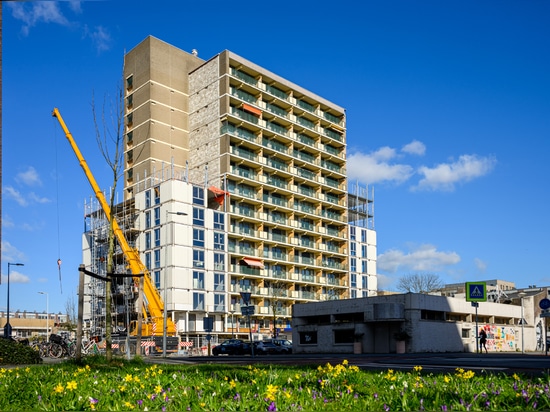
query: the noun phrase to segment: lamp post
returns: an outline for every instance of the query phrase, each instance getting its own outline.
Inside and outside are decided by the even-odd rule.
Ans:
[[[47,292],[40,291],[39,294],[46,295],[46,308],[47,318],[46,337],[46,341],[48,341],[49,333],[49,296]]]
[[[252,335],[251,320],[250,316],[253,312],[254,307],[249,306],[251,296],[251,292],[240,292],[240,294],[246,307],[246,314],[248,318],[249,327],[249,331],[251,350],[251,356],[254,357],[254,345]]]
[[[12,328],[9,321],[10,311],[10,270],[11,266],[24,266],[24,264],[20,263],[9,263],[8,261],[8,271],[7,280],[8,278],[7,287],[7,319],[6,324],[4,327],[4,337],[6,338],[11,337]]]
[[[230,311],[231,315],[232,332],[232,338],[235,338],[235,330],[234,315],[235,311],[233,310]]]
[[[163,288],[163,299],[164,303],[163,318],[163,357],[166,357],[167,335],[167,283],[168,261],[168,215],[173,214],[183,216],[187,216],[187,213],[183,212],[173,212],[166,210],[166,230],[165,235],[166,239],[165,250],[165,264],[163,280],[164,285]]]
[[[524,354],[525,353],[524,348],[524,322],[525,324],[524,315],[523,300],[526,293],[524,292],[518,292],[518,296],[520,296],[521,302],[521,321],[520,319],[521,325],[521,336],[522,354]]]

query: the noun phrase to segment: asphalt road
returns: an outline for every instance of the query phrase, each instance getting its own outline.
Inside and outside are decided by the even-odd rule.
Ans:
[[[458,368],[469,370],[479,373],[489,372],[510,374],[517,373],[542,376],[550,373],[550,357],[542,353],[531,353],[527,354],[515,353],[493,353],[485,354],[463,353],[423,353],[419,354],[381,354],[339,355],[335,354],[311,355],[296,354],[288,355],[258,356],[222,356],[180,357],[172,355],[165,358],[161,357],[146,357],[146,362],[165,364],[201,364],[205,363],[218,364],[271,364],[294,365],[312,365],[317,366],[329,363],[333,365],[340,363],[345,359],[351,364],[365,370],[410,370],[417,366],[422,366],[423,371],[438,373],[454,372]]]

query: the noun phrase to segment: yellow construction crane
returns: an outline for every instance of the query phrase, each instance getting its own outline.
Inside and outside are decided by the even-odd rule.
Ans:
[[[144,275],[144,304],[142,308],[145,320],[142,327],[142,337],[155,336],[162,336],[164,328],[164,305],[159,293],[152,282],[149,271],[140,259],[138,251],[130,247],[126,238],[115,217],[112,216],[110,207],[103,193],[100,189],[96,181],[70,132],[67,127],[58,109],[54,107],[52,116],[57,118],[92,188],[96,197],[100,204],[108,220],[112,223],[114,234],[125,257],[132,274],[137,276],[133,279],[138,282],[139,276]],[[176,327],[170,317],[167,317],[166,332],[167,336],[176,336]],[[130,329],[130,334],[136,336],[137,332],[136,322],[132,322]]]

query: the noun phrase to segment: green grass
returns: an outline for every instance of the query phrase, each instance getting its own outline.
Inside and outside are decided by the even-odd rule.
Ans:
[[[112,410],[183,411],[310,411],[373,410],[377,411],[420,410],[440,411],[515,410],[550,410],[549,377],[527,377],[518,375],[488,374],[459,369],[452,373],[442,374],[424,373],[419,365],[407,372],[388,370],[381,372],[362,371],[346,362],[336,365],[328,364],[322,367],[252,365],[248,366],[208,365],[146,365],[139,359],[129,362],[122,360],[106,363],[102,357],[87,358],[80,364],[69,362],[53,365],[38,365],[9,369],[0,369],[0,410],[89,410],[108,411]]]

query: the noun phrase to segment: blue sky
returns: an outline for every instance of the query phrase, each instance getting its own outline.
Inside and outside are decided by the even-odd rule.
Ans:
[[[121,76],[123,55],[150,34],[188,52],[195,48],[205,60],[227,49],[347,109],[348,167],[350,181],[375,187],[375,227],[378,237],[378,272],[381,287],[395,290],[395,280],[408,273],[435,273],[448,283],[498,278],[515,282],[520,287],[550,285],[547,259],[550,249],[549,177],[550,133],[550,2],[542,0],[522,1],[344,1],[328,3],[314,1],[239,3],[208,0],[190,5],[182,1],[117,1],[3,2],[3,215],[1,307],[5,307],[7,262],[25,264],[11,269],[11,310],[45,310],[46,298],[37,292],[48,292],[49,311],[64,311],[68,300],[76,293],[85,201],[91,200],[91,190],[51,111],[58,106],[100,185],[107,190],[112,180],[96,145],[91,108],[93,95],[98,102],[114,98]]]

